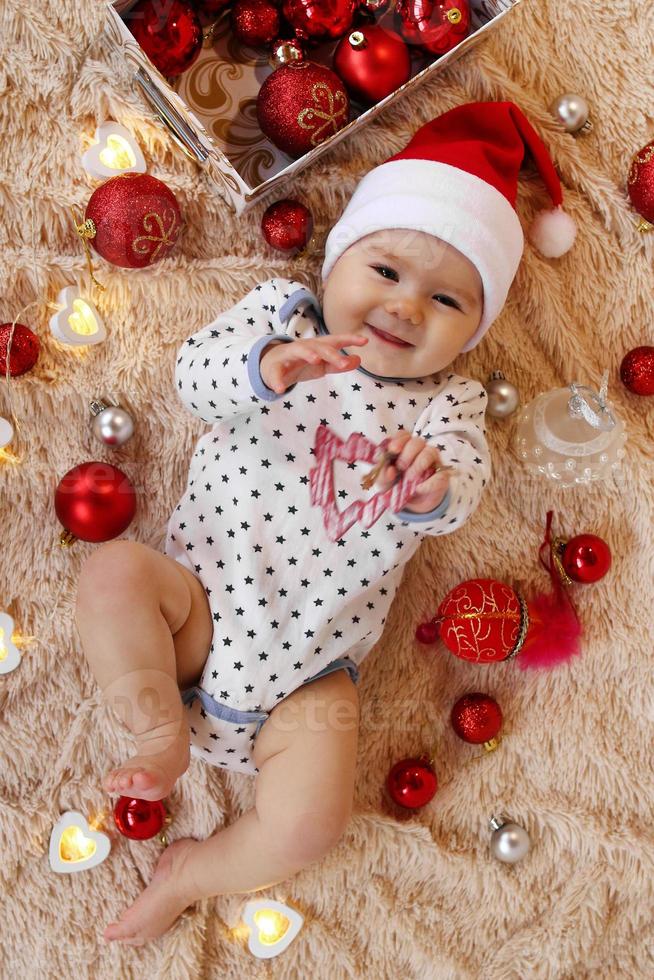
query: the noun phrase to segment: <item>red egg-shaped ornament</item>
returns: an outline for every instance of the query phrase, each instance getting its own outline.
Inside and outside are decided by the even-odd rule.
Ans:
[[[150,839],[158,834],[164,826],[166,815],[166,810],[161,800],[151,801],[120,796],[115,804],[113,812],[116,827],[123,836],[133,840],[143,840]]]
[[[279,11],[272,0],[237,0],[231,12],[231,22],[233,33],[239,42],[250,47],[264,47],[272,43],[277,36],[280,28],[280,16]]]
[[[425,757],[403,759],[395,764],[391,769],[388,775],[386,784],[389,795],[396,804],[409,809],[414,809],[422,806],[429,802],[435,794],[437,789],[437,779],[436,774],[429,760]]]
[[[399,35],[377,25],[363,25],[341,40],[334,53],[333,68],[345,83],[350,95],[360,102],[367,105],[379,102],[409,80],[411,72],[411,61],[408,47]]]
[[[470,12],[468,0],[398,0],[396,7],[396,17],[395,21],[398,31],[408,44],[417,46],[433,54],[440,55],[444,54],[461,42],[468,34],[470,26]]]
[[[298,39],[315,41],[339,38],[348,30],[352,23],[356,6],[355,0],[284,0],[282,8],[284,16],[295,31]]]
[[[315,148],[347,124],[349,115],[349,98],[342,81],[332,70],[307,60],[293,62],[278,68],[268,76],[261,87],[257,99],[257,114],[261,131],[280,149],[296,159]]]
[[[136,511],[136,492],[129,478],[119,469],[111,464],[99,461],[91,461],[77,466],[67,472],[59,483],[55,493],[55,510],[57,517],[66,530],[79,539],[91,542],[103,542],[119,536],[131,523]]]
[[[477,663],[490,663],[503,661],[514,655],[521,648],[529,623],[529,616],[527,607],[514,590],[504,583],[490,579],[474,579],[462,583],[454,588],[444,599],[438,609],[436,619],[440,620],[440,637],[451,652],[462,659]]]
[[[654,139],[633,156],[627,182],[628,193],[633,206],[640,216],[650,225],[654,225]]]
[[[107,261],[120,267],[141,268],[151,265],[167,256],[177,241],[181,228],[181,213],[175,196],[165,183],[147,174],[125,173],[111,178],[96,188],[88,202],[84,218],[93,224],[85,224],[84,236],[95,250]]]
[[[153,64],[164,76],[175,77],[187,70],[197,59],[203,45],[202,27],[196,12],[191,5],[180,0],[139,0],[136,4],[123,14],[123,19],[138,43]]]
[[[474,744],[492,743],[496,738],[501,728],[503,719],[501,710],[496,701],[487,694],[476,692],[462,696],[452,708],[451,717],[451,723],[457,736],[469,743]]]
[[[622,360],[620,368],[620,376],[623,383],[628,390],[637,395],[648,396],[654,394],[654,346],[640,346],[628,352]]]
[[[574,537],[566,543],[561,560],[564,569],[569,578],[578,583],[587,584],[597,582],[607,574],[611,565],[612,558],[610,549],[604,540],[594,534],[582,534]]]
[[[0,378],[5,379],[7,371],[7,359],[9,351],[9,371],[10,377],[17,377],[29,371],[37,361],[40,350],[40,342],[38,337],[32,330],[22,323],[16,323],[12,334],[12,322],[0,324]],[[10,351],[9,342],[11,336],[11,346]]]
[[[268,207],[262,218],[262,233],[267,243],[272,247],[283,252],[292,253],[305,248],[311,237],[313,226],[313,220],[311,212],[305,205],[296,200],[289,199],[276,202]]]

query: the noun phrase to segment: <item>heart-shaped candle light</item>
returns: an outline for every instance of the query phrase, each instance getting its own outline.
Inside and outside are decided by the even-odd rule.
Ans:
[[[58,304],[62,306],[61,310],[50,318],[50,329],[54,336],[60,341],[71,346],[84,346],[100,343],[106,339],[106,329],[102,319],[95,306],[89,299],[82,297],[76,287],[69,286],[62,289],[57,298]]]
[[[384,439],[378,446],[360,432],[352,433],[345,442],[324,423],[316,428],[314,448],[317,465],[309,470],[311,505],[322,507],[325,528],[331,541],[336,541],[358,520],[366,530],[376,522],[389,507],[395,513],[402,509],[404,505],[415,493],[417,488],[430,474],[424,472],[410,479],[403,477],[389,487],[364,501],[356,499],[340,513],[336,506],[333,472],[333,464],[336,459],[351,462],[361,461],[373,463],[378,452],[385,449],[390,440]]]
[[[108,836],[98,831],[91,830],[85,817],[79,811],[69,811],[61,816],[53,828],[50,840],[49,855],[50,865],[53,871],[60,873],[71,873],[88,869],[101,863],[108,855],[112,846]]]
[[[107,121],[97,128],[95,134],[95,142],[84,154],[82,158],[82,164],[84,168],[91,176],[102,179],[126,172],[145,173],[147,169],[143,155],[138,145],[129,131],[123,126],[113,121]]]
[[[249,949],[257,958],[270,958],[284,951],[297,935],[304,921],[303,916],[295,910],[276,900],[261,899],[248,902],[243,913],[243,921],[250,928]]]
[[[19,666],[21,659],[21,653],[12,641],[14,630],[14,619],[8,614],[0,611],[0,674],[5,674],[11,672]]]

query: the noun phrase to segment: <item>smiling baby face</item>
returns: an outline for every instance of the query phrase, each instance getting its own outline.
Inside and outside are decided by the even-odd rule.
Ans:
[[[330,334],[353,333],[368,337],[367,345],[344,350],[360,356],[362,367],[377,375],[404,378],[424,377],[447,367],[476,332],[481,320],[483,308],[482,282],[477,269],[461,252],[432,235],[415,230],[389,229],[367,235],[351,246],[340,256],[323,285],[323,318]]]

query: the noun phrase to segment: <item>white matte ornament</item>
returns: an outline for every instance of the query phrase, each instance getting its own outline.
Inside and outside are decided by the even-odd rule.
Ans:
[[[301,929],[304,919],[300,913],[276,900],[262,899],[248,902],[243,913],[243,922],[250,928],[249,949],[257,958],[266,959],[274,957],[286,949]]]
[[[89,299],[82,297],[78,289],[71,285],[61,290],[57,298],[57,303],[62,307],[60,311],[52,316],[49,321],[51,331],[57,340],[70,346],[84,346],[96,344],[106,340],[106,330],[102,319],[95,306]]]
[[[546,258],[559,258],[569,250],[575,241],[577,230],[575,222],[562,208],[558,207],[550,210],[545,209],[537,213],[528,230],[528,237],[533,246]]]
[[[574,93],[564,93],[551,103],[550,110],[555,119],[560,122],[568,133],[574,134],[578,132],[589,132],[594,127],[589,118],[589,105],[583,97]]]
[[[102,179],[129,172],[145,173],[147,169],[143,155],[133,136],[125,127],[114,121],[107,121],[97,128],[95,134],[95,143],[82,155],[82,165],[91,176]]]
[[[490,845],[492,855],[501,862],[513,864],[523,859],[530,850],[531,842],[529,835],[525,829],[518,824],[493,817],[488,824],[493,831],[491,836]]]
[[[12,641],[12,637],[14,632],[14,619],[8,614],[0,611],[0,675],[9,673],[18,667],[21,661],[21,654],[19,650]]]
[[[92,427],[94,435],[109,447],[121,446],[130,439],[134,431],[134,424],[131,416],[126,410],[119,406],[111,405],[107,406],[100,400],[94,400],[90,405],[90,410],[93,416]]]
[[[71,873],[86,870],[96,866],[106,859],[110,851],[111,843],[107,835],[91,829],[85,817],[79,811],[69,811],[61,816],[52,830],[49,849],[49,859],[52,870],[59,873]]]

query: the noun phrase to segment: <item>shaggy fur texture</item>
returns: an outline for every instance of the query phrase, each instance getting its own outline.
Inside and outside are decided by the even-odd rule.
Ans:
[[[51,873],[46,855],[50,830],[62,811],[75,808],[90,816],[108,802],[99,785],[102,772],[131,753],[131,740],[104,707],[81,652],[73,617],[76,579],[90,543],[60,550],[52,493],[65,471],[82,461],[105,458],[124,468],[139,489],[139,513],[127,536],[161,548],[166,520],[182,491],[193,446],[205,426],[182,409],[172,387],[174,358],[181,341],[264,277],[293,274],[318,289],[321,253],[294,264],[266,250],[259,229],[262,206],[235,220],[203,176],[144,111],[121,64],[98,38],[105,6],[88,0],[5,1],[0,44],[1,321],[38,298],[41,306],[22,317],[39,333],[43,349],[35,370],[0,390],[0,414],[10,417],[9,393],[21,427],[16,446],[23,463],[0,467],[4,526],[0,605],[33,640],[18,670],[0,680],[2,777],[0,804],[3,976],[101,978],[420,978],[424,980],[641,979],[654,975],[651,729],[652,491],[652,403],[623,389],[617,371],[626,350],[652,341],[654,236],[638,235],[625,190],[631,155],[654,136],[651,47],[654,9],[638,0],[534,0],[521,4],[478,48],[298,176],[292,188],[311,205],[323,240],[363,173],[402,147],[421,123],[466,100],[512,99],[520,105],[546,140],[564,183],[566,207],[580,226],[577,243],[562,260],[545,260],[528,247],[505,309],[480,346],[456,362],[456,369],[483,381],[497,367],[518,384],[524,403],[543,390],[576,380],[597,386],[609,367],[610,393],[630,435],[621,479],[611,486],[558,491],[523,472],[511,449],[514,421],[487,420],[495,472],[479,510],[460,532],[425,542],[409,565],[380,643],[361,667],[362,725],[354,818],[338,846],[318,865],[261,894],[288,900],[307,916],[301,935],[278,960],[259,963],[233,933],[246,895],[204,901],[159,941],[139,949],[102,943],[101,929],[139,894],[152,873],[161,845],[116,839],[109,859],[92,871],[67,876]],[[586,632],[583,655],[549,673],[467,665],[441,650],[417,648],[413,630],[453,585],[470,576],[492,576],[525,587],[546,585],[536,554],[550,506],[560,535],[591,531],[605,538],[613,550],[614,566],[607,580],[574,593]],[[113,116],[137,134],[151,170],[178,194],[188,226],[173,256],[146,272],[102,267],[100,306],[110,330],[106,343],[80,354],[56,343],[47,329],[48,303],[66,283],[87,281],[82,253],[71,224],[69,203],[83,206],[91,193],[79,159],[99,120]],[[171,796],[172,837],[210,835],[253,803],[254,781],[194,762]],[[393,761],[432,748],[441,786],[432,804],[404,820],[385,809],[380,790]],[[505,711],[505,738],[498,752],[470,765],[478,751],[456,739],[447,720],[454,700],[472,689],[492,692]],[[88,403],[96,396],[114,397],[134,413],[137,434],[123,450],[107,452],[92,436]],[[503,812],[530,830],[533,852],[515,868],[490,859],[487,821],[493,812]],[[552,98],[565,91],[581,91],[592,107],[595,132],[576,138],[564,133],[547,113]],[[528,172],[521,183],[519,210],[524,226],[546,202],[540,179]]]

